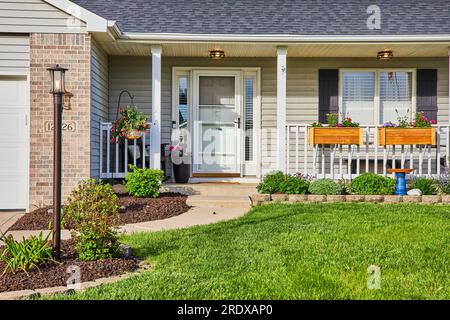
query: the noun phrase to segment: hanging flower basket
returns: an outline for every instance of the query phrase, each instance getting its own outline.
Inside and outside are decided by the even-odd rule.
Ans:
[[[363,128],[347,127],[313,127],[308,129],[308,141],[310,145],[324,144],[329,145],[363,145]]]
[[[121,143],[120,142],[125,139],[134,140],[141,138],[144,131],[150,128],[149,120],[147,116],[143,113],[138,111],[138,107],[136,106],[133,108],[128,106],[124,109],[119,109],[120,117],[116,120],[112,126],[111,131],[111,142]]]
[[[128,140],[136,140],[142,137],[143,132],[139,130],[135,129],[133,129],[129,131],[128,136],[127,135]]]
[[[378,142],[380,146],[395,145],[429,145],[436,146],[436,132],[435,128],[378,128]]]

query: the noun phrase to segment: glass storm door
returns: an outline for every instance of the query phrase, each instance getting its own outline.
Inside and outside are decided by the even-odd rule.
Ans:
[[[241,77],[240,72],[230,71],[194,71],[194,151],[194,174],[227,175],[240,176],[241,169],[240,162],[241,146],[240,141],[241,121],[240,117],[241,101],[240,95],[241,87]]]

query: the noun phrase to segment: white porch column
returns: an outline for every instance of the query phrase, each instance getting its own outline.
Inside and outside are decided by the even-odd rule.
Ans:
[[[287,47],[278,47],[277,50],[277,155],[276,153],[277,161],[277,170],[285,172],[287,171],[286,164],[286,130],[285,126],[286,122],[286,75],[287,71],[286,67],[287,57]]]
[[[151,48],[152,58],[152,126],[150,130],[150,134],[151,138],[150,142],[151,146],[150,162],[151,168],[156,169],[161,169],[161,60],[162,46],[154,46]]]
[[[448,62],[449,60],[448,66],[449,70],[448,71],[449,76],[448,79],[448,85],[449,91],[448,95],[449,101],[448,100],[449,107],[448,122],[450,125],[450,46],[448,49]]]

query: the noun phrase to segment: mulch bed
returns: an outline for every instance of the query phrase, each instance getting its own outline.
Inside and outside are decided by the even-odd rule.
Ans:
[[[125,207],[124,211],[120,213],[119,225],[166,219],[186,212],[191,208],[186,204],[187,196],[177,193],[163,193],[157,198],[139,198],[127,195],[119,195],[120,205]],[[9,231],[20,230],[48,230],[52,219],[52,213],[49,213],[50,206],[32,211],[26,214],[17,221],[9,229]],[[71,225],[69,220],[66,227],[70,229]]]
[[[5,264],[0,261],[0,292],[41,289],[51,287],[66,286],[70,276],[67,272],[68,266],[76,265],[80,267],[81,275],[81,282],[85,282],[106,277],[116,276],[137,270],[140,267],[138,261],[134,259],[117,258],[94,261],[80,261],[76,260],[76,253],[73,248],[74,244],[73,240],[62,241],[62,264],[57,264],[53,263],[48,265],[40,266],[40,270],[34,269],[28,271],[28,274],[23,271],[19,271],[14,275],[9,269],[4,275]]]

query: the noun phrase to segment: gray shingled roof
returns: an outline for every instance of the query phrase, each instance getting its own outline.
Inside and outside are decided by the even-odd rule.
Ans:
[[[307,35],[405,35],[450,34],[450,0],[391,0],[387,1],[371,0],[338,0],[332,1],[316,0],[128,0],[72,0],[77,4],[109,20],[116,20],[123,32],[164,33],[216,34],[284,34]],[[381,30],[368,30],[366,23],[368,15],[366,11],[367,7],[374,4],[380,6],[382,21]]]

